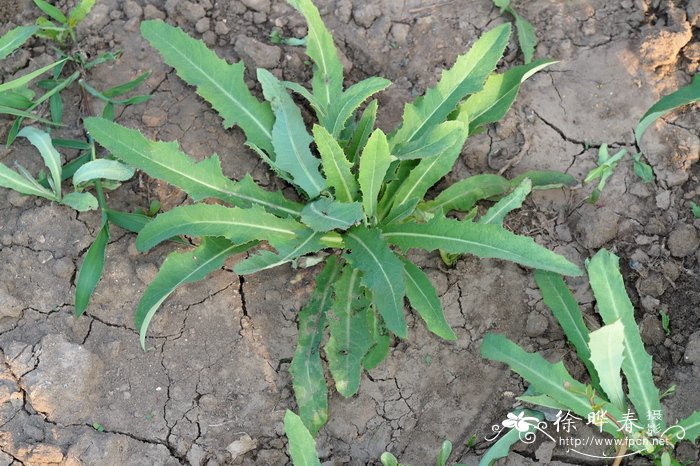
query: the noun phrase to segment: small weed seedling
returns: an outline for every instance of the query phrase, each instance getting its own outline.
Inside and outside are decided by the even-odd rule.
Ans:
[[[589,197],[588,202],[593,203],[597,203],[609,177],[612,175],[619,162],[622,158],[627,153],[627,149],[622,149],[613,155],[609,155],[607,144],[602,144],[599,149],[598,156],[597,167],[591,170],[584,179],[583,183],[586,184],[598,179],[598,184]]]
[[[306,52],[315,65],[310,91],[297,83],[282,82],[264,68],[256,71],[266,101],[259,101],[244,84],[244,63],[229,64],[179,29],[156,20],[142,23],[142,34],[191,86],[221,114],[226,128],[237,124],[247,136],[247,145],[261,157],[277,175],[294,187],[302,201],[260,188],[249,174],[237,182],[224,176],[217,155],[196,163],[180,150],[176,142],[153,142],[138,132],[96,117],[85,122],[92,137],[125,163],[181,188],[196,202],[211,197],[234,207],[197,202],[159,215],[139,232],[137,247],[145,252],[167,239],[180,234],[202,239],[194,251],[170,254],[147,289],[136,310],[136,324],[144,348],[148,325],[159,307],[178,285],[202,279],[234,254],[250,250],[264,242],[276,250],[261,249],[236,264],[233,271],[243,276],[295,261],[305,255],[329,250],[309,303],[300,311],[298,345],[290,369],[301,419],[315,435],[327,419],[327,388],[319,350],[327,328],[331,334],[324,348],[337,391],[347,398],[357,392],[362,371],[377,366],[387,355],[392,334],[406,339],[408,332],[404,311],[405,296],[433,333],[450,340],[456,337],[445,319],[438,296],[426,274],[406,257],[408,249],[419,248],[510,260],[523,265],[569,275],[581,274],[577,267],[564,258],[536,244],[532,239],[511,233],[501,226],[505,213],[519,206],[530,187],[561,180],[561,174],[538,173],[510,182],[496,175],[479,175],[457,182],[430,200],[425,197],[429,189],[451,170],[469,134],[502,117],[513,102],[522,81],[551,62],[539,61],[499,74],[492,74],[508,42],[510,25],[501,25],[485,33],[423,97],[406,106],[401,126],[389,135],[374,127],[378,103],[373,100],[357,118],[358,106],[391,83],[375,76],[343,89],[343,68],[330,34],[311,0],[295,0],[290,3],[304,15],[309,27]],[[497,197],[502,199],[476,222],[447,218],[449,211],[470,211],[478,200]],[[310,134],[288,88],[305,98],[319,119]],[[320,157],[312,152],[312,141]]]
[[[626,292],[617,256],[606,250],[600,250],[587,264],[589,279],[597,304],[598,311],[605,325],[590,333],[584,322],[580,308],[560,275],[551,272],[537,271],[535,277],[545,303],[549,306],[588,372],[591,382],[586,385],[574,379],[561,362],[553,365],[537,353],[528,353],[503,335],[487,334],[480,348],[485,358],[505,363],[530,384],[528,391],[519,400],[575,415],[620,440],[616,445],[615,464],[619,464],[625,456],[639,454],[651,456],[657,463],[665,466],[681,464],[672,457],[675,446],[681,440],[695,441],[700,434],[700,412],[696,412],[671,426],[667,426],[660,403],[661,397],[652,377],[652,358],[645,350],[634,316],[634,310]],[[500,455],[490,455],[490,460],[507,455],[502,446],[515,444],[522,426],[511,423],[511,439],[497,446],[502,449]],[[519,419],[525,425],[538,427],[539,419],[534,419],[531,424],[524,418],[509,414],[508,419]],[[620,370],[625,376],[627,392],[623,391],[623,379]]]
[[[83,140],[52,138],[48,132],[33,126],[21,127],[24,120],[32,120],[47,127],[63,127],[63,106],[61,93],[77,81],[83,90],[83,107],[89,107],[87,100],[93,97],[103,102],[102,116],[113,120],[115,105],[125,106],[146,101],[150,96],[119,97],[134,90],[148,77],[146,73],[129,82],[99,92],[83,78],[92,67],[117,58],[121,53],[105,53],[93,60],[88,60],[80,53],[69,53],[57,49],[58,58],[54,63],[0,85],[0,113],[16,117],[8,133],[7,145],[11,144],[17,136],[27,138],[38,150],[48,171],[48,175],[42,171],[37,178],[16,162],[16,171],[0,163],[0,187],[12,189],[22,194],[35,196],[66,205],[80,212],[99,208],[102,212],[102,223],[96,238],[86,254],[76,282],[75,301],[75,314],[80,315],[86,310],[91,296],[102,274],[109,235],[108,223],[111,222],[131,231],[138,231],[149,218],[143,215],[120,212],[109,209],[106,204],[105,190],[117,188],[120,183],[131,178],[134,172],[132,168],[110,157],[98,158],[92,139]],[[61,25],[57,26],[45,18],[40,18],[35,26],[22,26],[12,29],[0,38],[0,59],[4,59],[20,47],[33,35],[50,39],[64,46],[68,36],[75,43],[74,29],[85,17],[94,5],[94,0],[81,0],[67,16],[43,0],[34,0],[38,7]],[[79,151],[78,157],[64,164],[57,148]],[[36,81],[36,86],[46,92],[37,97],[29,86],[42,75],[51,71],[51,78]],[[38,115],[47,101],[51,119],[42,118]],[[66,194],[62,193],[62,183],[72,179],[72,190]],[[89,193],[87,189],[94,189],[95,194]]]
[[[533,58],[536,46],[538,41],[535,29],[530,22],[515,11],[510,4],[510,0],[492,0],[495,6],[501,9],[500,10],[501,14],[506,13],[510,14],[514,18],[516,28],[519,46],[523,53],[525,64],[530,63]]]

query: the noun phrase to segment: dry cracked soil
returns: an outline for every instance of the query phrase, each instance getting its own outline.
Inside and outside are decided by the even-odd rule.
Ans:
[[[147,255],[137,252],[132,235],[113,227],[104,275],[85,317],[74,319],[72,303],[76,271],[100,223],[97,213],[82,213],[1,189],[0,198],[0,464],[171,465],[288,465],[282,420],[285,409],[294,407],[288,368],[297,340],[296,315],[312,289],[315,270],[284,267],[242,279],[228,265],[205,281],[182,287],[167,301],[153,323],[149,351],[141,351],[132,318],[138,298],[173,245],[162,245]],[[474,466],[490,443],[484,440],[517,402],[525,383],[503,366],[482,360],[478,349],[485,331],[498,331],[552,360],[563,359],[575,376],[584,371],[537,291],[530,271],[509,263],[465,257],[448,270],[434,253],[414,256],[433,279],[458,340],[446,343],[429,333],[418,319],[409,314],[410,338],[395,342],[386,361],[363,377],[359,394],[349,399],[331,395],[329,422],[319,435],[318,448],[325,465],[378,464],[379,455],[387,449],[410,465],[431,464],[443,438],[454,442],[454,459]],[[532,22],[540,40],[535,57],[553,57],[561,62],[527,82],[507,118],[470,140],[445,184],[476,173],[501,171],[510,177],[531,169],[562,170],[581,180],[595,165],[601,143],[636,151],[632,129],[643,113],[661,96],[688,82],[700,65],[700,0],[667,0],[517,0],[513,7]],[[675,394],[664,401],[667,420],[671,422],[700,408],[700,282],[699,221],[691,216],[690,201],[700,201],[700,108],[694,106],[669,115],[650,128],[641,146],[657,177],[646,185],[635,176],[629,156],[619,165],[597,205],[584,202],[592,187],[536,192],[506,225],[580,264],[603,246],[618,254],[645,344],[654,357],[653,372],[662,390],[676,384]],[[223,129],[218,116],[166,66],[138,33],[140,20],[160,17],[203,40],[229,61],[243,60],[249,69],[266,66],[285,79],[305,82],[311,74],[302,48],[271,44],[268,36],[275,29],[288,38],[305,35],[304,21],[282,0],[100,0],[78,31],[80,49],[92,56],[107,50],[125,50],[120,60],[92,69],[89,80],[105,88],[152,70],[144,86],[153,99],[117,113],[117,121],[161,140],[177,140],[195,159],[220,153],[226,174],[238,179],[249,172],[266,187],[283,187],[244,145],[241,131]],[[380,98],[380,126],[389,130],[399,121],[404,103],[422,92],[485,30],[507,20],[489,0],[316,0],[323,17],[334,34],[351,82],[378,74],[395,82]],[[158,198],[165,209],[186,202],[185,195],[142,174],[109,195],[111,205],[131,211]],[[519,446],[503,464],[585,464],[582,458],[545,442]],[[50,62],[51,49],[36,39],[0,65],[3,80]],[[0,0],[0,33],[39,16],[30,0]],[[99,111],[99,103],[69,91],[66,100],[66,136],[81,136],[78,115]],[[21,140],[0,151],[2,163],[19,162],[37,171],[40,162],[33,149]],[[594,323],[594,299],[584,279],[569,280],[587,317]],[[686,443],[677,449],[681,459],[698,465],[698,448]],[[523,62],[515,41],[511,41],[501,68]],[[661,327],[660,310],[671,317],[668,333]],[[12,122],[0,119],[0,138],[4,138]],[[57,0],[58,7],[70,6],[71,0]],[[626,464],[649,464],[640,458]]]

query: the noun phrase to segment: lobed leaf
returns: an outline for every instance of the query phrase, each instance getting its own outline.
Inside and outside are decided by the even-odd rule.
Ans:
[[[147,331],[153,317],[162,304],[180,285],[197,281],[204,279],[208,274],[222,267],[226,259],[232,255],[249,249],[252,245],[249,243],[238,245],[222,238],[212,237],[203,237],[200,245],[192,250],[184,252],[174,252],[168,255],[155,277],[147,287],[137,306],[135,317],[135,326],[139,333],[141,346],[145,350]]]
[[[367,370],[371,370],[380,364],[387,357],[391,341],[391,339],[381,318],[371,305],[366,314],[366,322],[372,341],[372,345],[365,355],[362,361],[363,367]]]
[[[237,262],[233,269],[236,274],[243,275],[250,274],[278,266],[292,261],[306,254],[317,252],[326,247],[321,241],[322,233],[314,231],[308,230],[298,235],[295,239],[285,243],[277,248],[277,252],[262,250],[244,260]]]
[[[409,143],[396,145],[391,154],[399,160],[411,160],[422,159],[437,156],[450,149],[460,142],[465,142],[462,138],[465,126],[451,121],[442,123],[432,128],[419,138]]]
[[[315,447],[315,442],[312,435],[305,426],[301,418],[289,410],[286,410],[284,418],[284,425],[285,433],[289,440],[288,449],[292,462],[293,466],[321,466]]]
[[[100,229],[95,239],[87,251],[79,271],[76,283],[75,296],[75,316],[81,316],[85,311],[89,303],[91,297],[102,275],[105,261],[105,253],[109,238],[109,224],[105,222]]]
[[[312,140],[305,127],[301,113],[282,83],[268,71],[263,69],[257,69],[257,75],[263,89],[263,94],[270,103],[275,116],[275,120],[272,131],[272,142],[276,156],[273,162],[275,167],[285,173],[289,174],[294,184],[302,190],[311,199],[315,199],[326,186],[326,182],[319,172],[320,161],[311,153],[309,146]]]
[[[103,119],[94,117],[85,119],[85,126],[92,137],[115,156],[127,164],[142,170],[151,177],[163,180],[183,190],[196,201],[208,198],[215,198],[231,203],[240,207],[261,206],[267,210],[283,216],[300,216],[301,205],[287,199],[280,193],[269,192],[257,186],[249,175],[239,182],[232,181],[223,174],[218,156],[215,155],[200,162],[195,162],[181,151],[177,142],[157,142],[146,139],[139,131],[130,129]]]
[[[579,268],[563,257],[535,243],[531,238],[514,234],[497,225],[478,224],[436,216],[427,223],[412,223],[387,225],[382,227],[382,235],[389,242],[403,249],[418,248],[429,251],[440,249],[448,253],[468,253],[484,258],[494,258],[512,261],[525,266],[547,270],[567,275],[581,276]]]
[[[367,106],[354,129],[346,146],[345,151],[349,161],[354,164],[357,163],[360,154],[364,148],[373,130],[376,119],[378,104],[376,100],[372,100]]]
[[[197,204],[176,207],[169,211],[158,215],[142,229],[137,238],[137,248],[142,251],[147,251],[159,243],[172,237],[181,235],[198,236],[212,236],[223,237],[234,243],[240,244],[256,240],[267,241],[274,246],[282,244],[293,239],[304,230],[304,226],[291,219],[282,219],[266,212],[259,208],[244,209],[227,207],[213,204]]]
[[[329,186],[333,188],[335,196],[338,201],[346,203],[352,202],[356,199],[358,190],[357,182],[351,171],[352,165],[347,159],[343,150],[333,136],[322,126],[314,125],[313,132],[314,137],[322,162],[325,175]]]
[[[624,343],[624,326],[619,319],[612,323],[604,326],[590,333],[589,337],[590,359],[600,379],[600,385],[610,402],[620,410],[626,412],[626,404],[622,384],[621,369],[623,361]]]
[[[503,24],[492,29],[481,36],[467,53],[458,57],[453,67],[444,71],[440,80],[436,86],[427,90],[424,96],[418,98],[411,104],[407,104],[404,109],[403,119],[400,129],[389,139],[392,147],[398,144],[410,142],[417,139],[435,125],[442,123],[464,97],[481,90],[488,75],[494,70],[504,51],[510,35],[510,24]]]
[[[386,136],[380,129],[376,129],[369,138],[365,145],[360,158],[358,179],[362,196],[362,204],[364,208],[365,215],[369,218],[374,217],[377,206],[377,199],[384,179],[391,162],[391,156]]]
[[[318,200],[310,203],[302,210],[301,217],[301,221],[313,230],[320,232],[325,232],[333,230],[346,230],[352,226],[360,222],[364,217],[361,204],[359,202],[347,203],[342,203],[336,202],[328,198],[321,198]]]
[[[18,136],[27,138],[31,144],[35,146],[39,152],[51,174],[52,186],[54,193],[57,199],[61,199],[61,159],[60,155],[53,145],[49,134],[31,126],[26,126],[18,134]]]
[[[504,194],[510,189],[511,185],[506,179],[498,175],[486,174],[482,174],[473,176],[455,183],[440,193],[434,200],[428,201],[421,205],[420,209],[425,212],[436,214],[441,212],[446,214],[453,210],[464,212],[468,212],[475,206],[477,201]]]
[[[221,59],[202,42],[192,38],[178,28],[169,25],[159,20],[150,20],[141,22],[141,32],[151,45],[158,50],[167,64],[175,68],[179,77],[192,86],[196,86],[198,94],[212,105],[224,120],[224,126],[228,128],[236,124],[243,130],[248,140],[268,153],[272,157],[274,153],[272,143],[272,132],[274,116],[268,103],[258,101],[251,93],[244,81],[244,66],[242,62],[230,64]]]
[[[125,181],[130,179],[134,174],[134,169],[116,160],[102,159],[97,159],[88,162],[78,168],[73,175],[73,183],[75,187],[93,180],[104,179],[116,181]]]
[[[485,224],[491,224],[502,225],[506,215],[510,212],[521,207],[525,199],[531,191],[532,187],[532,183],[531,180],[526,178],[516,189],[499,201],[493,206],[479,219],[478,223]]]
[[[381,236],[378,230],[360,226],[352,228],[345,236],[346,245],[351,251],[346,257],[354,267],[362,272],[362,282],[372,293],[372,300],[383,319],[388,329],[401,338],[407,338],[407,326],[403,311],[403,301],[405,294],[404,269],[403,264]]]
[[[327,388],[320,356],[319,350],[326,324],[326,313],[331,304],[333,283],[337,280],[340,270],[340,265],[336,256],[330,256],[321,272],[316,279],[316,286],[310,299],[299,313],[299,333],[296,350],[289,369],[292,379],[295,396],[303,424],[315,435],[326,422],[328,417]]]
[[[660,411],[659,392],[654,383],[652,372],[652,360],[650,355],[646,352],[641,338],[639,329],[634,319],[634,309],[627,294],[622,276],[619,270],[619,258],[603,248],[588,262],[587,266],[590,284],[597,302],[598,311],[606,325],[619,320],[623,323],[624,329],[624,359],[622,366],[628,385],[628,397],[634,406],[640,421],[644,426],[649,424],[651,411]]]
[[[38,31],[38,27],[33,25],[31,26],[19,26],[12,29],[0,37],[0,60],[4,59],[14,51],[20,47],[34,34]]]
[[[402,258],[405,272],[406,286],[406,294],[410,303],[412,308],[416,310],[425,322],[428,329],[437,335],[447,340],[456,340],[456,336],[450,326],[446,319],[438,296],[436,291],[427,275],[417,266],[407,259]]]
[[[332,102],[327,115],[320,119],[321,122],[335,138],[339,137],[341,132],[345,127],[347,122],[361,104],[370,97],[376,93],[385,89],[391,85],[391,81],[378,77],[370,77],[353,85],[344,92],[336,102]]]
[[[346,398],[355,394],[359,387],[363,359],[367,352],[374,344],[366,322],[367,307],[362,305],[361,300],[360,273],[358,269],[346,265],[339,279],[334,285],[335,298],[328,314],[328,324],[330,332],[330,337],[325,347],[329,368],[334,379],[337,391]]]
[[[674,429],[673,433],[675,438],[679,440],[686,440],[694,443],[700,435],[700,411],[694,411],[690,416],[686,418],[679,421],[676,425],[683,428],[683,437],[680,437],[678,431]]]

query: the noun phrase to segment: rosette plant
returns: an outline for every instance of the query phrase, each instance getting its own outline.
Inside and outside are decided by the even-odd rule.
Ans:
[[[223,117],[225,127],[237,126],[244,131],[249,149],[258,154],[278,176],[297,190],[293,198],[261,188],[249,174],[239,181],[224,176],[217,154],[196,163],[173,142],[154,142],[138,132],[99,118],[88,119],[86,125],[92,137],[122,161],[184,190],[193,202],[161,214],[143,228],[136,239],[139,250],[146,251],[165,240],[182,234],[201,239],[193,251],[171,253],[139,302],[135,321],[144,345],[148,326],[157,309],[178,285],[201,279],[221,266],[230,255],[250,250],[249,256],[235,265],[234,272],[244,275],[287,264],[311,253],[325,259],[309,302],[298,314],[299,338],[291,369],[300,416],[313,434],[327,421],[327,388],[319,349],[329,329],[325,352],[337,391],[347,397],[357,392],[362,370],[373,368],[387,356],[392,336],[408,337],[404,299],[424,319],[429,330],[446,339],[456,338],[443,314],[437,294],[425,273],[406,256],[410,248],[509,260],[526,266],[569,275],[581,274],[577,266],[526,237],[509,232],[501,226],[505,213],[520,206],[529,189],[572,181],[566,175],[546,172],[531,173],[512,181],[488,173],[461,180],[428,200],[428,190],[450,172],[469,135],[502,117],[513,102],[522,81],[552,61],[539,61],[498,74],[493,73],[509,40],[511,26],[504,24],[485,33],[424,96],[406,106],[400,128],[389,134],[374,128],[378,105],[374,99],[360,111],[364,101],[391,84],[388,80],[372,76],[345,89],[342,66],[331,36],[311,0],[290,1],[308,22],[307,54],[314,64],[311,88],[280,80],[263,68],[255,72],[265,100],[258,100],[244,83],[244,63],[229,64],[183,31],[158,20],[142,23],[142,34],[187,83]],[[318,119],[310,131],[289,91],[302,97]],[[474,207],[480,199],[501,199],[477,221]],[[473,213],[464,220],[446,217],[452,211]],[[219,203],[202,203],[206,199],[216,199]]]

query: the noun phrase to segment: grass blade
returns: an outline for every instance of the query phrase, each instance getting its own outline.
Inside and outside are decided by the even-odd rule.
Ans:
[[[256,185],[249,175],[237,183],[223,175],[218,156],[213,156],[197,163],[181,151],[177,142],[157,142],[148,140],[139,132],[99,118],[86,118],[85,126],[92,137],[115,156],[127,164],[142,170],[151,177],[163,180],[182,189],[196,201],[212,197],[243,207],[258,205],[283,216],[300,216],[301,206],[284,198],[280,193],[269,192]]]
[[[94,6],[97,0],[79,0],[75,7],[70,10],[67,21],[70,28],[74,28],[84,20]]]
[[[619,319],[611,324],[606,325],[597,330],[590,333],[589,337],[590,359],[600,379],[600,385],[610,401],[614,405],[621,411],[626,412],[626,405],[624,393],[622,387],[621,369],[623,361],[624,342],[624,326]]]
[[[641,338],[639,329],[634,319],[634,310],[627,294],[622,276],[619,270],[619,258],[603,248],[591,259],[587,265],[590,284],[597,302],[598,310],[605,324],[610,324],[618,320],[622,322],[624,329],[624,359],[622,366],[628,385],[629,399],[634,406],[642,425],[649,425],[649,416],[651,412],[661,410],[659,399],[659,392],[654,383],[652,375],[652,360],[650,355],[646,352]],[[658,421],[663,424],[663,420]]]
[[[362,196],[362,202],[365,214],[369,218],[373,218],[376,212],[378,195],[387,171],[391,163],[391,156],[386,136],[380,129],[376,129],[369,138],[363,150],[360,158],[358,179]]]
[[[531,238],[514,234],[496,225],[485,225],[435,216],[430,222],[421,224],[391,224],[383,227],[383,235],[385,239],[403,249],[418,248],[429,251],[440,249],[448,253],[468,253],[484,258],[494,258],[513,261],[524,266],[557,272],[566,275],[581,275],[579,268],[563,257],[535,243]]]
[[[62,24],[67,24],[67,19],[65,15],[57,8],[44,0],[33,0],[37,7],[43,12],[53,19],[57,21]]]
[[[153,317],[164,301],[182,284],[195,282],[204,278],[210,273],[222,267],[226,259],[232,255],[245,251],[251,247],[250,243],[238,245],[224,239],[215,237],[204,237],[201,244],[195,249],[183,253],[175,252],[168,255],[156,276],[148,286],[138,304],[135,316],[135,326],[139,333],[141,346],[145,350],[147,331]]]
[[[284,423],[285,433],[289,441],[288,450],[294,466],[320,466],[320,461],[317,454],[313,437],[307,429],[302,421],[302,419],[291,411],[287,409],[284,419]]]
[[[299,313],[299,335],[295,352],[290,368],[295,396],[303,424],[315,435],[326,422],[328,417],[327,388],[319,350],[326,324],[326,313],[331,304],[332,286],[340,273],[340,265],[336,256],[330,256],[321,272],[316,279],[316,286],[310,299]]]
[[[106,221],[101,228],[92,244],[87,251],[79,271],[76,283],[75,298],[75,316],[81,316],[85,311],[89,303],[91,297],[102,275],[105,261],[105,253],[109,238],[109,225]]]
[[[328,315],[328,324],[330,331],[330,337],[325,347],[329,368],[334,380],[337,391],[346,398],[355,394],[359,388],[363,358],[372,345],[372,337],[366,324],[367,302],[364,306],[361,300],[360,271],[346,264],[339,279],[334,285],[335,298]]]
[[[328,182],[329,186],[333,188],[336,199],[340,202],[352,202],[356,199],[358,190],[357,182],[351,171],[352,165],[347,159],[343,150],[333,136],[322,126],[314,125],[313,132],[314,138],[322,161],[324,173]]]
[[[61,199],[61,171],[62,171],[60,155],[53,145],[49,134],[31,126],[26,126],[18,134],[18,136],[27,138],[38,150],[51,174],[53,191],[57,199]]]
[[[38,31],[38,26],[18,26],[5,33],[0,39],[0,60],[5,58],[14,51],[25,43],[32,35]]]
[[[43,67],[39,69],[21,76],[18,78],[11,81],[0,84],[0,92],[4,92],[8,90],[19,88],[24,86],[40,75],[53,69],[54,67],[60,65],[68,59],[63,59]]]
[[[435,334],[447,340],[456,340],[456,336],[450,326],[445,317],[439,298],[435,289],[427,275],[418,267],[409,260],[402,258],[405,270],[406,286],[406,294],[409,300],[411,307],[416,310],[425,322],[428,329]]]
[[[351,251],[346,257],[354,267],[362,272],[362,282],[372,293],[372,298],[377,310],[384,320],[388,329],[401,338],[407,338],[407,327],[403,307],[403,301],[405,294],[404,269],[403,264],[392,251],[376,229],[370,229],[363,227],[355,227],[347,233],[345,238],[347,246]]]
[[[326,182],[319,172],[320,161],[311,153],[309,146],[313,138],[308,134],[300,111],[292,99],[284,85],[268,71],[263,69],[257,69],[257,75],[263,89],[263,93],[270,102],[275,116],[275,120],[272,131],[272,142],[276,155],[273,163],[280,171],[290,174],[295,185],[301,189],[311,199],[315,199],[326,186]]]
[[[141,32],[154,48],[158,50],[167,64],[175,68],[179,77],[192,86],[196,86],[198,94],[212,105],[224,120],[225,128],[237,125],[242,129],[250,142],[263,149],[272,157],[274,153],[272,146],[272,130],[274,116],[268,103],[258,101],[251,93],[243,81],[244,66],[242,62],[231,65],[221,59],[202,42],[192,38],[179,29],[157,20],[141,22]]]
[[[32,120],[48,125],[55,125],[55,122],[51,120],[47,120],[29,112],[20,110],[10,107],[0,106],[0,114],[6,114],[20,117]]]

